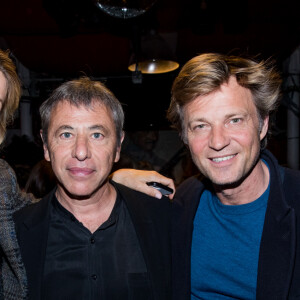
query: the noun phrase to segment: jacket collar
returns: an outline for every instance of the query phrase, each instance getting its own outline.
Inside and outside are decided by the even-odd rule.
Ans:
[[[122,185],[112,182],[124,201],[135,229],[147,268],[153,292],[156,293],[160,290],[161,296],[155,295],[152,297],[157,298],[168,299],[169,288],[170,284],[169,279],[171,275],[170,272],[171,259],[170,238],[170,202],[166,199],[157,199],[132,190]]]
[[[160,245],[154,243],[152,242],[158,239],[159,234],[153,230],[157,225],[152,224],[161,218],[165,219],[162,223],[169,224],[170,203],[167,203],[167,200],[153,198],[145,195],[145,194],[134,191],[122,185],[112,182],[112,183],[120,194],[126,205],[139,240],[140,245],[148,270],[150,274],[159,274],[161,266],[158,265],[159,257]],[[168,235],[163,237],[169,239]]]
[[[191,251],[193,228],[193,222],[204,186],[199,177],[194,176],[188,179],[177,188],[172,209],[172,239],[171,237],[172,245],[172,295],[173,293],[172,299],[183,299],[187,300],[190,299],[191,287]]]
[[[294,209],[289,206],[286,201],[283,186],[283,179],[284,169],[278,165],[277,161],[269,151],[265,150],[261,156],[268,164],[270,169],[270,192],[262,236],[260,248],[257,282],[257,299],[286,299],[288,295],[295,255],[296,243],[296,222]]]
[[[270,169],[270,191],[260,248],[258,268],[257,285],[257,299],[286,299],[288,294],[295,259],[296,239],[296,229],[295,212],[286,202],[283,186],[284,169],[279,166],[274,156],[269,151],[263,150],[260,157],[266,161]],[[200,181],[199,178],[194,177],[187,180],[183,185],[182,189],[179,187],[176,192],[176,199],[173,207],[172,222],[173,279],[173,287],[174,299],[190,299],[190,257],[193,227],[193,222],[200,199],[202,193],[205,187],[209,187],[209,182],[205,180]]]
[[[27,274],[29,290],[29,299],[41,299],[43,271],[46,252],[50,215],[49,205],[54,194],[55,190],[53,191],[36,204],[31,206],[27,207],[25,212],[21,211],[16,213],[15,218],[19,235],[19,242],[24,263]],[[18,220],[20,218],[24,220],[19,224]],[[31,213],[29,214],[25,213],[28,209]]]

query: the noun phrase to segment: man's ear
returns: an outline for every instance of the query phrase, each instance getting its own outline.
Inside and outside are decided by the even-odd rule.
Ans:
[[[263,139],[266,135],[268,131],[269,121],[269,116],[267,116],[263,121],[262,128],[261,126],[260,133],[260,140],[264,140]]]
[[[44,131],[40,130],[40,134],[43,144],[44,156],[45,160],[50,162],[50,157],[47,144],[44,140],[43,136],[43,132]]]
[[[120,158],[121,146],[125,136],[125,134],[123,130],[122,133],[120,144],[121,145],[117,146],[115,158],[114,163],[115,161],[115,163],[119,161]]]

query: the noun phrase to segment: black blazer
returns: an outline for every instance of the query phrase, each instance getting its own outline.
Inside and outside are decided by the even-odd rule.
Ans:
[[[257,285],[256,298],[261,300],[276,299],[300,299],[300,172],[282,168],[278,164],[276,160],[269,151],[263,151],[262,158],[266,160],[270,168],[271,182],[269,198],[266,213],[260,248],[258,268]],[[191,247],[193,227],[193,222],[200,199],[202,193],[206,185],[205,181],[201,181],[195,177],[189,179],[177,190],[174,201],[172,221],[172,291],[174,300],[190,300],[191,282]]]
[[[125,201],[137,234],[147,267],[153,294],[153,299],[161,300],[170,299],[171,295],[170,286],[171,269],[170,244],[170,203],[167,198],[160,200],[132,190],[124,186],[114,183]],[[19,244],[28,279],[29,300],[40,300],[42,283],[44,262],[45,258],[49,225],[50,218],[49,209],[50,200],[55,190],[42,199],[39,203],[31,205],[15,213],[14,218]]]

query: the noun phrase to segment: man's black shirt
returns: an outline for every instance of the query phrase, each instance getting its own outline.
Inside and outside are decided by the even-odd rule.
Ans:
[[[93,234],[53,197],[51,205],[50,217],[51,217],[44,270],[42,294],[43,299],[86,299],[134,299],[138,296],[144,295],[144,299],[151,295],[149,281],[146,266],[132,222],[125,204],[118,192],[116,203],[109,218]]]

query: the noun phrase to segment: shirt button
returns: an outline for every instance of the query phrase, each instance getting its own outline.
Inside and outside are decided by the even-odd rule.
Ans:
[[[91,276],[93,280],[96,280],[97,279],[97,275],[95,274],[94,274]]]
[[[90,239],[91,244],[94,244],[95,243],[95,239],[93,238]]]

